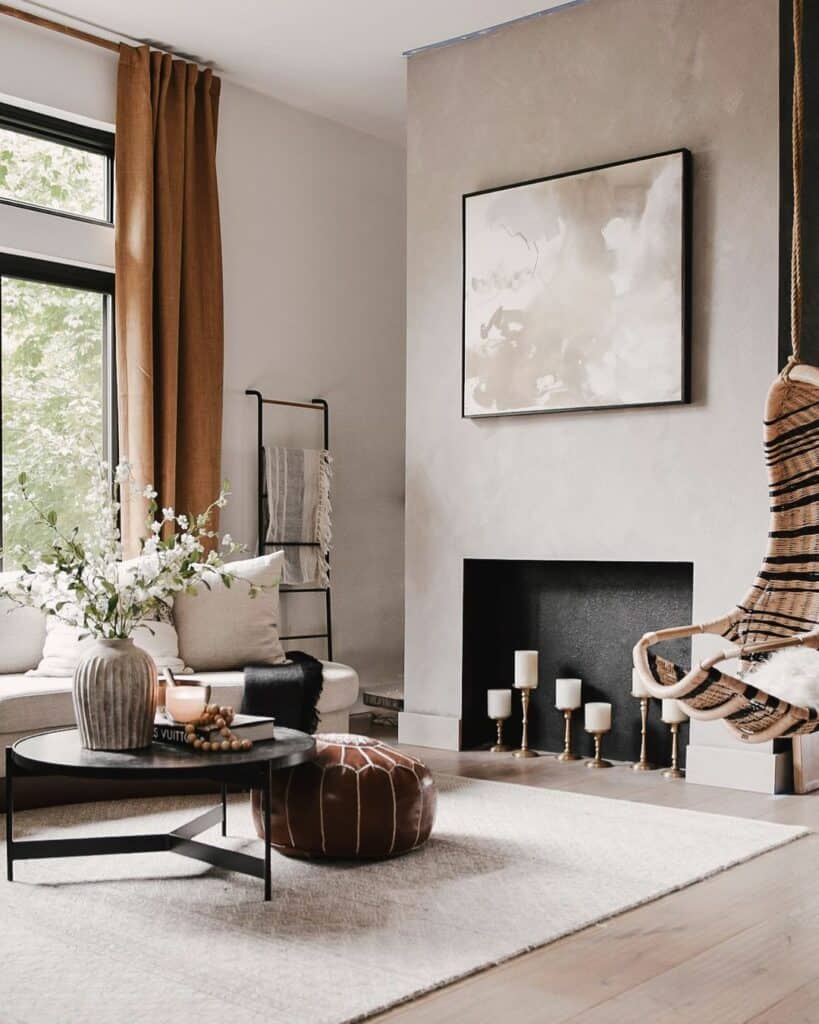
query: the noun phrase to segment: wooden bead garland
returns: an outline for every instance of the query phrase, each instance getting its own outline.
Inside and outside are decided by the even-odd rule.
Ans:
[[[252,748],[252,741],[248,739],[240,739],[230,730],[230,726],[235,716],[234,708],[227,706],[221,707],[215,704],[209,704],[201,715],[196,721],[185,724],[186,742],[197,750],[205,752],[214,753],[246,751]],[[195,734],[198,728],[213,728],[217,729],[221,739],[215,741],[203,740]]]

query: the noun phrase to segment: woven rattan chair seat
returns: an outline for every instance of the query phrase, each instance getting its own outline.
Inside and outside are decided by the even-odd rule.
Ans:
[[[634,648],[635,663],[652,695],[680,699],[693,719],[722,719],[746,740],[760,742],[776,736],[793,736],[812,732],[819,728],[819,713],[812,709],[796,707],[714,667],[721,661],[737,657],[746,663],[780,648],[801,644],[819,650],[819,368],[800,363],[774,382],[767,399],[764,429],[764,447],[769,480],[770,524],[766,557],[749,591],[731,613],[716,622],[647,634]],[[658,642],[709,632],[723,637],[732,645],[689,671],[649,651]]]

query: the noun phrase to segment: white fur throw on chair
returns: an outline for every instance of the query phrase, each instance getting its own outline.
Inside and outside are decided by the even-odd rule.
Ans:
[[[747,673],[745,681],[772,695],[797,706],[819,710],[819,652],[806,647],[794,647],[775,652],[769,658]]]

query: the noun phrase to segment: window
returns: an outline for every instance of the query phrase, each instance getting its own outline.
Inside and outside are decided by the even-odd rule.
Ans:
[[[28,475],[29,489],[69,527],[79,526],[83,533],[95,526],[86,504],[90,481],[89,461],[98,456],[112,461],[116,458],[113,347],[114,274],[110,269],[91,269],[76,264],[98,259],[100,231],[113,253],[111,168],[113,161],[113,136],[0,105],[0,229],[4,208],[9,208],[16,245],[31,240],[31,252],[47,238],[49,259],[0,252],[0,543],[10,553],[18,544],[31,551],[40,548],[46,535],[32,525],[17,482],[21,471]],[[69,230],[67,218],[90,222]],[[6,555],[3,568],[13,568],[13,559]]]
[[[0,201],[111,223],[113,219],[113,137],[111,133],[78,125],[0,104]]]
[[[36,550],[45,538],[31,523],[31,515],[24,505],[17,482],[20,472],[26,472],[31,490],[71,526],[79,525],[82,532],[93,526],[85,501],[90,485],[88,456],[110,457],[113,453],[113,381],[111,351],[113,280],[109,274],[0,255],[0,450],[2,461],[2,544],[8,551],[19,545]]]

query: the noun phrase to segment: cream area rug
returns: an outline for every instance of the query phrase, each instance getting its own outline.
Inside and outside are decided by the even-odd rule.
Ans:
[[[507,784],[439,776],[439,813],[433,837],[424,849],[383,863],[335,864],[290,860],[274,854],[273,903],[264,904],[260,880],[219,871],[169,853],[17,862],[15,883],[0,882],[0,1019],[5,1024],[155,1024],[159,1021],[202,1024],[239,1020],[252,1024],[337,1024],[355,1020],[645,902],[799,837],[805,829]],[[204,806],[202,798],[174,798],[80,805],[19,813],[19,833],[34,837],[161,831],[177,826]],[[247,798],[235,797],[229,811],[230,846],[261,849],[252,832]]]

